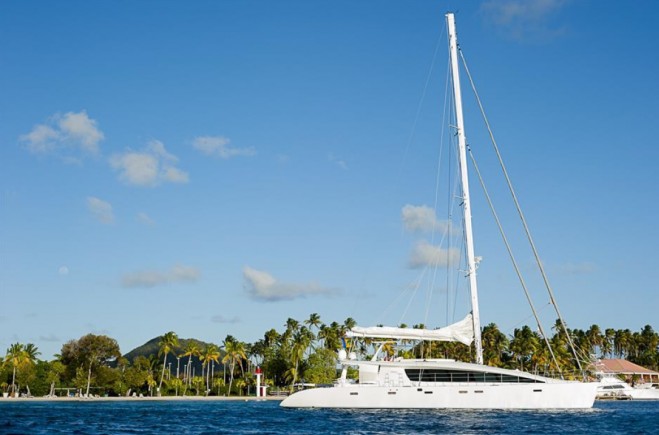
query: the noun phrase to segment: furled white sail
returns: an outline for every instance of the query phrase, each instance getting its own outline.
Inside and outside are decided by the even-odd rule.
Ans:
[[[468,314],[463,320],[445,327],[433,330],[423,329],[388,327],[354,327],[346,333],[346,337],[363,338],[385,338],[411,340],[444,341],[457,341],[469,346],[473,340],[474,335],[472,315]]]

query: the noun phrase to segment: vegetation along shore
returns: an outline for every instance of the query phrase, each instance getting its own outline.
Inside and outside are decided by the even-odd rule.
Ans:
[[[352,317],[340,322],[324,323],[317,313],[302,321],[289,318],[281,331],[270,329],[255,343],[246,343],[229,334],[218,344],[179,338],[175,332],[168,332],[125,354],[121,353],[119,344],[110,336],[89,334],[64,343],[59,354],[51,361],[40,360],[38,346],[32,343],[14,343],[7,349],[0,370],[0,384],[4,397],[128,398],[137,400],[156,399],[232,398],[245,399],[256,391],[255,366],[262,367],[264,385],[268,386],[268,397],[276,397],[304,384],[330,384],[337,376],[337,350],[346,345],[351,351],[367,355],[373,353],[373,344],[366,340],[343,340],[344,332],[357,324]],[[659,370],[659,334],[648,324],[636,333],[626,329],[601,328],[593,324],[588,330],[567,329],[577,349],[576,357],[568,350],[567,336],[561,328],[555,328],[550,341],[562,373],[577,378],[577,357],[586,368],[598,358],[623,358],[654,370]],[[541,335],[526,326],[516,329],[508,337],[493,323],[483,327],[482,334],[485,364],[543,374],[557,373]],[[449,358],[464,361],[472,360],[473,349],[460,343],[436,342],[416,343],[395,347],[388,343],[383,348],[390,357],[413,358]]]

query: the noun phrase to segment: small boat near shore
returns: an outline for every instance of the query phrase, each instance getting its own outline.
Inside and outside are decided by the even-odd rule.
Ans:
[[[659,388],[656,387],[656,384],[646,383],[632,386],[613,375],[607,374],[600,375],[600,384],[597,388],[597,394],[596,398],[599,400],[659,400]]]

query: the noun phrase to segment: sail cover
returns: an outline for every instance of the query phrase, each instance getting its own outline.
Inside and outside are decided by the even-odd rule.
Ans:
[[[426,329],[403,328],[393,327],[363,327],[355,326],[345,334],[347,337],[360,338],[383,338],[413,340],[440,341],[455,341],[460,342],[466,345],[470,345],[473,340],[474,336],[472,315],[468,314],[464,319],[458,322],[442,328],[432,330]]]

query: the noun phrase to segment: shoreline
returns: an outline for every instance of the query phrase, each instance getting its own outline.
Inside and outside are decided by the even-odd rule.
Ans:
[[[142,401],[238,401],[281,401],[287,396],[268,396],[264,397],[246,396],[168,396],[155,397],[147,396],[145,397],[49,397],[35,397],[5,398],[0,397],[0,403],[37,402],[89,402],[112,401],[119,402]]]

